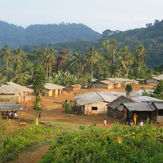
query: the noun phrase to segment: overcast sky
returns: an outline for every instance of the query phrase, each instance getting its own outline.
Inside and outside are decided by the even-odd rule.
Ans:
[[[162,20],[163,18],[163,0],[0,0],[0,20],[7,21],[7,22],[25,27],[31,24],[46,24],[66,22],[75,23],[82,23],[86,25],[99,32],[101,32],[107,29],[116,30],[124,30],[136,28],[144,27],[146,23],[154,22],[155,19]]]

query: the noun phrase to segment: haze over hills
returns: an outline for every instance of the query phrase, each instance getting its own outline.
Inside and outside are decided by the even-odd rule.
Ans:
[[[105,39],[115,39],[119,41],[119,48],[123,47],[124,45],[128,45],[133,53],[137,45],[141,43],[143,44],[145,48],[148,55],[146,61],[147,65],[151,67],[158,65],[163,64],[163,21],[157,21],[153,24],[147,24],[146,28],[135,29],[122,32],[123,31],[112,31],[108,29],[104,31],[102,35],[94,31],[90,28],[82,24],[78,24],[72,23],[74,24],[66,23],[68,24],[63,23],[59,24],[37,25],[31,25],[25,28],[11,24],[5,23],[7,22],[0,21],[0,49],[6,44],[11,48],[15,48],[17,46],[25,47],[24,50],[29,52],[32,48],[43,48],[49,45],[53,47],[58,50],[65,49],[69,49],[73,51],[77,51],[78,49],[82,53],[86,53],[91,45],[95,46],[97,48],[101,47],[101,42]],[[44,44],[44,47],[42,45],[40,44]]]
[[[129,46],[131,51],[134,53],[136,48],[139,44],[143,44],[147,53],[147,57],[145,62],[146,62],[148,66],[152,67],[157,66],[161,64],[163,64],[163,21],[155,21],[155,23],[153,24],[147,24],[147,27],[145,28],[136,29],[124,31],[125,32],[119,31],[112,31],[108,29],[104,31],[102,36],[99,40],[94,42],[82,41],[78,41],[70,43],[71,42],[65,43],[59,43],[55,45],[54,44],[54,48],[59,49],[63,48],[67,49],[76,50],[74,51],[79,50],[85,53],[91,45],[95,46],[96,48],[100,48],[102,41],[107,39],[109,40],[116,39],[119,43],[119,48],[120,48],[127,45]]]
[[[99,33],[94,31],[90,28],[82,24],[78,24],[72,23],[73,24],[67,23],[68,24],[63,23],[56,25],[58,24],[38,25],[31,25],[26,28],[20,27],[22,26],[18,26],[11,24],[6,23],[8,22],[0,21],[0,48],[1,48],[6,44],[11,48],[15,48],[16,46],[29,45],[35,45],[43,43],[48,44],[55,44],[59,42],[66,42],[78,40],[85,40],[89,41],[98,39],[102,36]]]

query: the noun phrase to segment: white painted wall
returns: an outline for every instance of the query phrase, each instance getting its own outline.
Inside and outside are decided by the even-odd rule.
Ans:
[[[107,112],[107,104],[109,103],[105,102],[99,102],[97,103],[89,104],[85,105],[84,114],[87,114],[85,115],[90,114],[94,114],[92,113],[99,114],[106,114]],[[97,107],[97,111],[95,111],[93,110],[92,112],[92,107]]]

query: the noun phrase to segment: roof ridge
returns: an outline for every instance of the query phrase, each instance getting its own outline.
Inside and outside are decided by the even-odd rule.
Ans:
[[[100,99],[101,97],[104,102],[105,100],[100,93],[101,92],[96,92],[96,94],[100,96]]]

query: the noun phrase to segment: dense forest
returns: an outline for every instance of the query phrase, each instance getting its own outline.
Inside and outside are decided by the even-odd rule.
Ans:
[[[130,30],[123,32],[117,31],[113,32],[111,31],[107,31],[107,30],[103,32],[103,39],[115,39],[119,41],[121,45],[121,46],[128,45],[131,49],[131,51],[135,51],[134,50],[140,43],[143,44],[147,52],[148,56],[146,62],[148,66],[153,67],[153,66],[163,64],[163,21],[161,21],[155,20],[154,24],[151,23],[147,24],[146,23],[146,28],[142,28],[138,29]]]
[[[29,85],[33,74],[34,66],[38,64],[42,65],[46,71],[46,78],[47,82],[58,83],[56,84],[66,85],[78,83],[85,84],[90,84],[93,78],[99,79],[103,79],[109,77],[120,77],[136,79],[137,78],[150,78],[155,72],[146,66],[144,62],[147,56],[144,46],[140,44],[135,48],[134,53],[131,52],[129,47],[125,46],[119,49],[118,48],[119,42],[115,40],[106,40],[101,43],[100,49],[90,46],[85,54],[79,51],[74,52],[67,50],[57,50],[51,47],[47,47],[44,49],[35,49],[31,52],[25,52],[18,47],[12,50],[6,45],[0,50],[1,57],[0,78],[1,83],[7,81],[12,81],[24,85]]]

